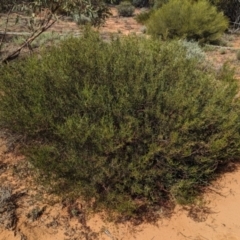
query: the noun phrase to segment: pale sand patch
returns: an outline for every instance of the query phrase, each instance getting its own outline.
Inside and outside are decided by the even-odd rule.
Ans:
[[[240,240],[240,167],[238,170],[234,172],[224,174],[222,178],[211,185],[211,191],[204,194],[204,200],[205,204],[201,208],[207,207],[210,213],[202,213],[202,222],[195,221],[194,219],[189,216],[189,210],[179,206],[175,210],[173,216],[169,219],[162,219],[157,222],[156,225],[146,224],[141,224],[140,226],[134,227],[129,224],[122,224],[116,225],[110,224],[104,225],[116,239],[127,240],[184,240],[188,239],[195,240]],[[87,223],[91,225],[97,230],[101,226],[105,224],[96,216]],[[109,239],[109,237],[103,235],[102,240]]]

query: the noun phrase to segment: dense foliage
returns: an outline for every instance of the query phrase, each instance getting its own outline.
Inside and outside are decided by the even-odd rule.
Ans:
[[[199,187],[207,185],[214,175],[219,166],[238,159],[240,152],[240,126],[239,101],[236,95],[239,90],[230,70],[226,67],[216,75],[210,68],[203,67],[203,54],[198,50],[193,52],[189,47],[197,45],[177,41],[168,43],[163,43],[154,40],[132,37],[114,40],[110,43],[103,42],[96,33],[86,32],[81,39],[72,38],[53,48],[21,61],[0,67],[0,90],[1,94],[0,115],[0,126],[21,137],[25,145],[25,152],[36,168],[40,170],[50,186],[59,186],[62,193],[72,192],[90,199],[94,198],[98,206],[102,204],[126,214],[135,213],[139,210],[160,204],[170,198],[183,203],[189,201],[198,193]]]
[[[193,2],[189,0],[170,0],[170,1],[154,12],[150,17],[147,22],[147,28],[149,33],[154,36],[159,37],[163,39],[174,38],[183,38],[195,40],[202,42],[213,42],[219,39],[228,26],[228,22],[226,18],[223,14],[218,12],[216,8],[210,4],[207,0],[200,0],[196,2]]]
[[[134,7],[130,2],[124,1],[120,3],[118,7],[117,5],[117,8],[119,16],[127,17],[131,17],[133,15],[135,7],[134,9]]]

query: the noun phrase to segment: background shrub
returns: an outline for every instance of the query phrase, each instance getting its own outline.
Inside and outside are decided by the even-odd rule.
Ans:
[[[160,8],[161,7],[170,0],[154,0],[153,8],[154,7],[156,9]]]
[[[165,4],[159,9],[154,12],[151,16],[147,23],[148,31],[151,35],[158,36],[162,37],[163,39],[172,38],[185,38],[188,40],[192,39],[203,42],[212,42],[218,40],[229,24],[227,20],[222,13],[218,13],[216,7],[212,6],[209,2],[205,0],[201,0],[194,2],[187,0],[171,0]]]
[[[133,14],[135,9],[133,5],[129,2],[128,1],[124,1],[120,3],[117,7],[118,12],[119,16],[127,17],[131,17]]]
[[[136,18],[136,21],[142,24],[145,24],[148,20],[152,14],[154,10],[152,8],[151,10],[147,10],[143,11],[136,15],[135,20]]]
[[[238,60],[240,60],[240,50],[238,50],[236,54],[237,61]]]
[[[207,71],[202,68],[198,58],[193,53],[190,58],[186,47],[179,41],[162,43],[157,40],[150,40],[134,37],[128,37],[107,43],[100,39],[96,33],[86,32],[81,39],[73,38],[66,40],[59,45],[24,60],[0,67],[0,90],[1,94],[0,117],[1,126],[16,134],[23,136],[24,152],[37,169],[41,171],[48,185],[57,187],[62,194],[72,192],[88,199],[95,199],[97,206],[103,205],[127,214],[137,213],[156,205],[160,205],[170,198],[183,203],[187,202],[197,194],[201,186],[207,185],[214,175],[219,166],[238,159],[240,152],[240,140],[239,131],[240,127],[239,100],[235,97],[239,89],[231,71],[226,67],[216,75],[209,68]]]
[[[218,9],[219,9],[224,12],[224,13],[229,19],[232,26],[236,25],[236,27],[239,27],[240,19],[240,1],[238,0],[227,0],[229,1],[221,0],[208,0],[218,7]]]

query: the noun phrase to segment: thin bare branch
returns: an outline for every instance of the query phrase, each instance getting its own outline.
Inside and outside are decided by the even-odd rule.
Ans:
[[[17,58],[21,52],[21,51],[24,47],[28,46],[38,37],[44,32],[48,30],[57,20],[56,18],[55,20],[51,21],[53,22],[48,21],[46,25],[45,25],[39,29],[35,31],[34,32],[31,36],[27,38],[25,42],[13,52],[7,56],[7,57],[2,60],[2,63],[8,63],[8,62]]]

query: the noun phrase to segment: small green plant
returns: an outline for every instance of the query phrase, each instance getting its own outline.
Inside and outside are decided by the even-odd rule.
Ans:
[[[227,40],[230,41],[234,41],[235,39],[236,38],[232,35],[226,35]]]
[[[165,4],[159,9],[154,12],[149,19],[146,24],[147,24],[148,32],[152,35],[156,37],[160,37],[165,40],[169,38],[185,38],[188,40],[194,40],[198,41],[202,43],[207,42],[213,42],[219,39],[228,26],[228,22],[226,18],[223,14],[218,12],[216,8],[210,4],[207,0],[200,0],[195,2],[188,0],[171,0]]]
[[[143,25],[140,29],[140,30],[144,35],[146,32],[146,27],[144,26]]]
[[[224,55],[225,53],[226,55],[226,49],[222,48],[220,50],[220,54]]]
[[[185,48],[186,48],[186,58],[189,59],[196,59],[201,62],[203,62],[205,59],[205,54],[204,52],[197,42],[192,41],[180,40],[179,39],[179,43]]]
[[[118,12],[119,16],[128,17],[134,16],[133,15],[135,9],[133,5],[129,2],[128,1],[124,1],[120,3],[117,7]]]
[[[237,61],[238,59],[240,62],[240,50],[238,50],[236,54]]]
[[[86,16],[83,14],[73,14],[73,18],[76,23],[80,25],[92,24],[91,23],[91,18]]]
[[[212,42],[215,46],[216,45],[224,47],[230,46],[229,45],[227,40],[223,38],[220,38]]]
[[[136,15],[135,17],[136,21],[142,24],[145,24],[150,17],[154,10],[152,8],[151,10],[143,11]]]
[[[203,51],[208,52],[215,51],[216,50],[216,46],[208,44],[207,44],[202,47]]]

